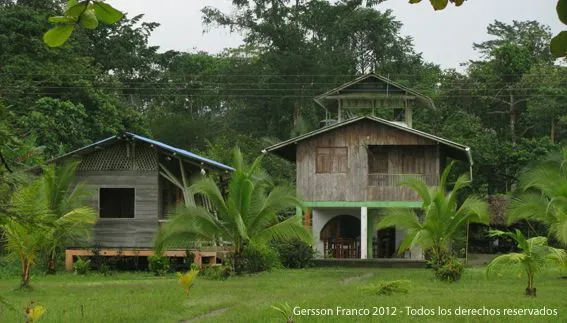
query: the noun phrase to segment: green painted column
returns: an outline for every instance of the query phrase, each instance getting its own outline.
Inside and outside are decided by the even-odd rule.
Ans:
[[[368,259],[372,259],[373,257],[373,236],[375,229],[375,216],[371,213],[369,212],[368,216],[367,235],[367,245]]]

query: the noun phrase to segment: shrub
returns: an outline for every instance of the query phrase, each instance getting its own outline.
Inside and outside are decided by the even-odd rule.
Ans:
[[[314,249],[310,245],[303,241],[299,240],[293,240],[289,241],[274,241],[272,244],[274,248],[279,252],[281,264],[285,267],[290,268],[304,268],[312,266],[315,253]]]
[[[186,295],[189,295],[190,290],[194,284],[194,282],[199,272],[199,271],[195,269],[192,269],[185,273],[183,273],[177,272],[176,274],[178,278],[178,282],[179,284],[183,289]]]
[[[229,278],[232,274],[232,267],[230,266],[225,265],[222,265],[218,266],[204,266],[199,273],[199,275],[206,279],[213,280],[225,280]]]
[[[379,282],[375,284],[371,284],[363,287],[363,290],[379,295],[385,295],[389,296],[395,293],[400,293],[407,294],[409,290],[409,286],[411,285],[411,281],[407,280],[396,280],[392,281],[387,281]]]
[[[440,280],[451,282],[458,281],[461,277],[464,267],[463,263],[455,257],[451,257],[446,260],[445,263],[438,267],[435,271],[435,276]]]
[[[75,273],[81,275],[86,275],[90,269],[90,263],[91,263],[90,259],[88,260],[83,259],[79,257],[77,261],[73,265]]]
[[[166,274],[169,270],[170,266],[169,265],[169,258],[164,256],[158,255],[148,256],[148,269],[152,272],[153,272],[155,276],[162,276]]]
[[[264,271],[268,271],[272,269],[281,267],[281,264],[277,250],[268,245],[256,243],[252,243],[245,246],[243,250],[242,257],[242,261],[243,271],[250,273],[254,273]]]

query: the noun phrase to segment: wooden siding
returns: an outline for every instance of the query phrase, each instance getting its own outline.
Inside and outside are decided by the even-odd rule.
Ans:
[[[339,128],[298,143],[296,154],[297,162],[297,184],[298,192],[305,201],[413,201],[418,200],[417,195],[409,189],[391,185],[395,179],[389,179],[382,185],[369,185],[368,151],[370,146],[384,146],[389,149],[388,158],[388,173],[383,175],[393,177],[400,174],[415,173],[420,173],[433,185],[437,183],[439,175],[438,150],[437,142],[385,125],[378,125],[370,120]],[[346,173],[316,173],[316,153],[318,147],[347,147],[348,153],[348,167]],[[409,154],[419,161],[403,163],[402,154]],[[393,146],[400,146],[397,150]]]
[[[153,239],[158,227],[159,200],[158,189],[158,171],[80,171],[77,175],[77,180],[84,182],[93,192],[93,196],[91,201],[92,207],[98,210],[99,198],[98,189],[102,187],[116,187],[135,188],[135,217],[132,219],[99,219],[94,228],[94,238],[92,244],[108,247],[151,247]]]

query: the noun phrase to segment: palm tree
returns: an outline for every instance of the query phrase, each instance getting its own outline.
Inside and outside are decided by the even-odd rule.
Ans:
[[[73,185],[73,176],[77,167],[78,163],[70,163],[59,167],[51,165],[45,167],[40,178],[16,191],[11,199],[10,206],[4,213],[6,220],[2,228],[4,232],[3,236],[10,257],[19,260],[22,266],[22,287],[29,287],[30,269],[41,252],[48,252],[49,267],[55,269],[56,252],[63,246],[71,242],[88,238],[91,225],[95,223],[97,218],[95,211],[84,205],[87,194],[81,184]]]
[[[283,220],[279,217],[282,211],[300,206],[300,202],[296,197],[292,188],[272,185],[268,175],[260,169],[261,156],[256,159],[252,165],[245,165],[240,149],[236,148],[233,157],[235,170],[232,174],[227,196],[224,197],[221,190],[212,178],[204,178],[198,181],[189,188],[195,194],[201,194],[211,202],[213,212],[208,209],[200,206],[183,206],[177,209],[171,221],[166,223],[158,235],[155,242],[156,250],[160,251],[169,246],[184,246],[188,241],[197,242],[211,242],[217,244],[230,243],[234,249],[233,267],[238,273],[241,269],[241,258],[244,246],[253,241],[265,242],[274,239],[291,239],[296,238],[311,243],[310,233],[305,229],[299,216],[291,216]]]
[[[425,251],[431,251],[433,259],[442,264],[447,257],[451,255],[450,249],[451,243],[458,233],[469,223],[477,223],[488,224],[489,220],[487,203],[476,197],[472,196],[468,197],[460,206],[457,200],[458,194],[469,182],[467,175],[461,175],[455,183],[451,191],[447,191],[447,179],[453,163],[444,169],[439,185],[435,187],[428,187],[424,180],[419,178],[410,178],[401,184],[415,190],[423,202],[421,209],[423,215],[419,217],[414,209],[404,208],[390,209],[378,223],[377,228],[381,229],[394,226],[406,230],[406,235],[397,252],[402,253],[408,249],[418,245]]]
[[[52,213],[52,217],[44,237],[44,246],[48,256],[47,269],[47,273],[55,273],[57,254],[65,245],[81,243],[87,240],[90,236],[91,228],[97,221],[97,212],[92,208],[87,206],[91,193],[83,184],[74,182],[75,175],[79,162],[75,161],[64,164],[60,166],[50,165],[43,168],[42,183],[41,187],[48,206]]]
[[[503,265],[519,264],[527,276],[528,282],[526,290],[526,295],[536,296],[536,289],[534,286],[534,279],[535,275],[543,270],[548,262],[555,262],[561,265],[567,260],[567,255],[564,250],[555,248],[548,246],[548,239],[540,236],[526,239],[520,231],[516,228],[515,232],[505,232],[497,230],[490,231],[490,236],[502,236],[509,237],[517,243],[517,247],[523,252],[519,253],[511,253],[499,256],[492,260],[488,265],[486,269],[487,276],[497,268]]]
[[[557,240],[567,245],[567,147],[564,147],[561,153],[552,153],[545,160],[535,167],[529,170],[521,176],[519,188],[522,193],[511,201],[508,217],[509,224],[517,222],[521,220],[535,220],[549,225],[549,234],[554,235]]]
[[[21,265],[21,288],[25,288],[29,287],[31,266],[35,263],[37,257],[41,250],[44,232],[45,232],[44,222],[45,218],[51,215],[44,203],[41,203],[40,186],[38,180],[16,191],[12,197],[11,202],[11,207],[8,214],[5,214],[6,220],[2,228],[5,247],[8,252],[8,260],[19,261]]]

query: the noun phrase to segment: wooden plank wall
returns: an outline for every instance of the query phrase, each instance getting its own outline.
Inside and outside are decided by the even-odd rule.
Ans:
[[[368,146],[375,145],[428,146],[423,148],[425,156],[424,166],[427,172],[434,177],[438,177],[437,159],[438,155],[436,142],[404,131],[368,120],[361,121],[328,132],[299,143],[297,149],[297,182],[298,192],[303,199],[309,201],[362,201],[373,200],[377,201],[398,200],[417,200],[417,196],[407,188],[397,187],[368,187]],[[344,173],[316,173],[316,153],[318,147],[347,147],[348,155],[348,171]],[[402,173],[402,164],[395,153],[390,156],[388,173],[395,174]]]
[[[84,171],[77,174],[77,180],[86,183],[89,188],[93,191],[92,203],[92,207],[98,210],[98,189],[102,187],[127,188],[135,188],[135,218],[131,219],[99,219],[94,228],[94,238],[92,244],[108,247],[152,247],[152,242],[158,227],[159,200],[158,187],[158,171]]]

